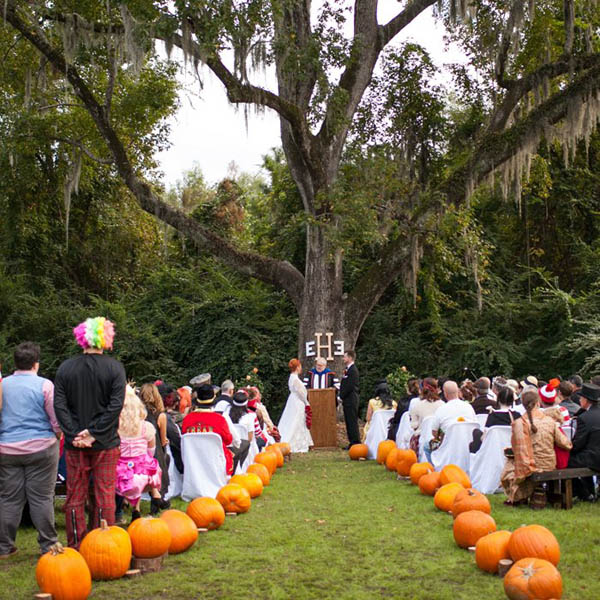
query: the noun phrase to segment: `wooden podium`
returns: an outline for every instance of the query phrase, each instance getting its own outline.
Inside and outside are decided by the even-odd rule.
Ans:
[[[333,388],[325,389],[308,389],[308,398],[312,411],[312,420],[311,433],[315,448],[337,448],[336,421],[336,390]]]

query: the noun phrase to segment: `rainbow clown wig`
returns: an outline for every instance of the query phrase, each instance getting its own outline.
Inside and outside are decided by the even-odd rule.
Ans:
[[[109,320],[103,317],[96,317],[87,319],[72,330],[78,345],[85,349],[90,348],[102,350],[111,350],[113,346],[114,334],[114,324]]]

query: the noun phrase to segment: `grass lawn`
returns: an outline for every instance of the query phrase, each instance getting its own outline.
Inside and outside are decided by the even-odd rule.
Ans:
[[[284,599],[352,599],[395,598],[415,600],[503,599],[502,579],[477,570],[473,555],[455,545],[452,534],[452,518],[434,508],[432,498],[421,495],[418,489],[373,462],[351,462],[343,451],[296,455],[278,471],[261,497],[253,501],[250,512],[227,520],[221,529],[203,534],[188,553],[167,558],[161,572],[134,579],[94,583],[91,598],[104,599],[197,598]],[[547,509],[540,511],[502,506],[503,496],[490,497],[498,529],[513,529],[523,524],[539,523],[553,530],[561,545],[562,556],[559,566],[564,581],[564,598],[574,600],[600,600],[600,505],[578,504],[570,511]],[[29,529],[18,531],[18,555],[0,563],[0,599],[31,598],[37,590],[34,573],[37,556],[36,531]],[[59,539],[65,540],[63,516],[58,511]],[[185,508],[184,502],[175,501],[175,508]]]

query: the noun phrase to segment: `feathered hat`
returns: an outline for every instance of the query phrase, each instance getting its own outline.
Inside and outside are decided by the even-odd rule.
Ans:
[[[553,378],[545,385],[541,387],[538,391],[540,397],[543,403],[548,404],[553,404],[556,398],[557,394],[556,388],[558,388],[560,384],[560,380],[557,378]]]
[[[85,349],[92,348],[102,350],[111,350],[113,346],[114,334],[114,323],[104,317],[96,317],[87,319],[72,330],[78,345]]]

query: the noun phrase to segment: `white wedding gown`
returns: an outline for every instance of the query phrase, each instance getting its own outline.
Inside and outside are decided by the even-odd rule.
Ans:
[[[292,452],[308,452],[309,446],[313,446],[313,441],[309,430],[306,425],[305,406],[308,404],[306,388],[296,373],[292,373],[289,378],[288,383],[290,394],[278,425],[278,429],[281,436],[281,441],[289,443]]]

